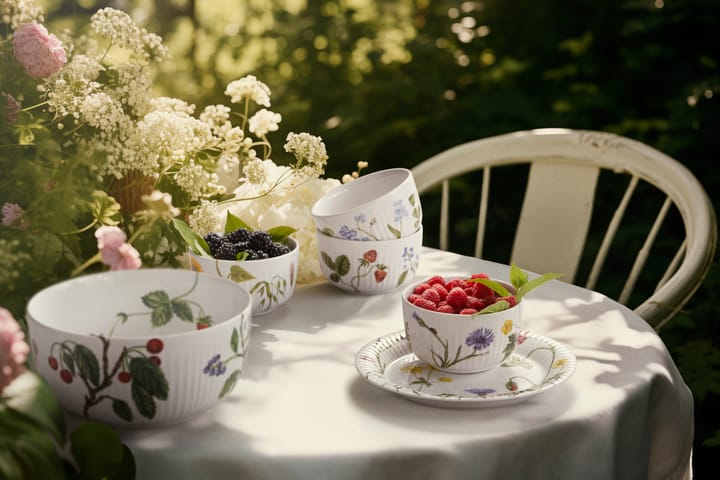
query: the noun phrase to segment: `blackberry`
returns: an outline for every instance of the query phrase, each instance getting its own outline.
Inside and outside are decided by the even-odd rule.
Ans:
[[[268,254],[265,252],[253,249],[249,249],[245,251],[248,255],[247,260],[258,260],[262,259],[269,258]]]
[[[214,232],[211,232],[202,237],[204,238],[210,249],[210,253],[214,256],[222,243],[222,238],[219,234]]]
[[[214,255],[216,259],[229,260],[235,260],[239,252],[236,244],[231,243],[224,241],[220,246],[217,251],[215,255]]]
[[[290,252],[290,248],[282,243],[277,242],[273,242],[272,246],[267,253],[268,253],[270,257],[275,257],[280,256],[286,254]]]
[[[252,249],[261,251],[268,252],[272,246],[273,242],[270,234],[264,231],[258,231],[260,230],[251,232],[251,236],[249,242]]]
[[[251,237],[252,231],[244,228],[240,228],[229,233],[224,237],[232,243],[244,242],[248,242]]]

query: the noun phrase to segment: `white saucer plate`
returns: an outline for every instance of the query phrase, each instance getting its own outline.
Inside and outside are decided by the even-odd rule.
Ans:
[[[383,336],[367,344],[357,352],[355,359],[356,370],[370,383],[413,401],[434,406],[454,408],[478,408],[494,406],[503,406],[524,400],[553,388],[568,379],[576,369],[576,358],[566,347],[551,339],[532,332],[520,332],[518,343],[513,353],[499,366],[487,371],[473,374],[454,374],[439,370],[421,361],[412,352],[403,330]]]

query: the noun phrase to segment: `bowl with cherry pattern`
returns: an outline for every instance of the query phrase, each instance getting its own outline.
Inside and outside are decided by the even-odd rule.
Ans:
[[[249,343],[252,300],[247,291],[235,283],[214,275],[180,269],[141,269],[88,274],[55,284],[37,293],[28,303],[27,316],[30,342],[37,372],[47,380],[65,410],[72,414],[120,427],[152,427],[185,421],[202,413],[229,395],[233,390],[242,372]]]

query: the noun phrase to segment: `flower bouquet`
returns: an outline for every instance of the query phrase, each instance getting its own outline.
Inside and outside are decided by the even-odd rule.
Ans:
[[[315,241],[315,229],[309,212],[314,201],[341,181],[321,178],[328,158],[322,139],[306,133],[289,133],[283,150],[294,159],[286,165],[275,162],[268,134],[277,130],[282,116],[269,110],[271,89],[252,75],[229,82],[225,91],[230,105],[210,105],[201,110],[182,100],[152,94],[154,68],[171,58],[160,37],[136,25],[125,12],[109,8],[98,9],[80,35],[46,28],[43,10],[31,0],[10,0],[0,3],[0,227],[0,304],[3,320],[0,338],[13,345],[12,358],[6,355],[4,342],[0,365],[8,387],[0,400],[0,423],[3,434],[18,429],[33,435],[30,442],[46,447],[50,437],[37,434],[37,428],[62,436],[61,428],[48,428],[53,422],[33,420],[33,413],[16,422],[17,411],[4,395],[16,385],[17,374],[27,354],[17,350],[23,341],[9,325],[22,320],[28,299],[39,290],[70,277],[92,271],[160,267],[185,268],[188,245],[175,226],[183,220],[199,235],[223,230],[221,221],[230,211],[256,229],[268,230],[281,224],[293,228],[301,246],[298,282],[320,278]],[[32,389],[45,402],[56,404],[42,382],[36,377]],[[0,456],[0,477],[22,475],[15,471],[5,472],[4,452]],[[124,459],[122,445],[116,440],[120,452],[115,459]],[[22,465],[35,462],[28,455]]]

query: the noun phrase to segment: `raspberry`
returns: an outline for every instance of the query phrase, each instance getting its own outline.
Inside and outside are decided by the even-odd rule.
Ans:
[[[418,295],[423,293],[423,292],[431,287],[429,284],[425,283],[421,283],[414,289],[413,293],[418,294]]]
[[[423,297],[420,296],[420,295],[413,293],[409,295],[407,299],[409,303],[414,304],[415,304],[418,299]]]
[[[428,299],[423,297],[418,297],[418,298],[414,304],[417,307],[433,311],[437,310],[437,304]]]
[[[439,295],[440,296],[440,300],[444,300],[447,297],[448,291],[443,285],[438,283],[433,283],[435,284],[431,284],[431,288],[436,291]]]
[[[455,313],[455,309],[451,306],[449,304],[445,304],[437,307],[437,311],[439,312],[453,314]]]
[[[492,298],[494,294],[492,289],[480,283],[475,283],[472,289],[472,296],[479,298]]]
[[[432,285],[439,284],[444,286],[445,285],[445,281],[443,277],[438,275],[434,276],[433,276],[424,283],[426,283],[432,286]]]
[[[463,308],[459,313],[459,314],[464,315],[471,315],[477,313],[477,310],[476,310],[472,308]]]
[[[509,306],[509,308],[513,307],[518,304],[517,303],[516,297],[513,295],[509,295],[511,296],[503,297],[499,297],[496,301],[504,300],[508,302]]]
[[[462,288],[464,284],[463,280],[458,279],[454,279],[452,280],[451,280],[445,284],[446,289],[449,291],[453,288],[458,286]]]
[[[473,279],[478,279],[476,278],[484,279],[488,279],[490,278],[487,274],[483,273],[479,273],[477,274],[472,274],[471,277]]]
[[[440,295],[437,291],[432,288],[423,291],[421,295],[421,296],[431,301],[436,304],[441,301]]]
[[[447,304],[452,307],[456,310],[460,309],[464,307],[468,297],[466,293],[462,288],[458,287],[453,287],[448,293],[446,300]]]
[[[487,306],[486,302],[481,299],[477,298],[478,297],[468,296],[465,304],[465,308],[472,308],[477,310],[478,311],[482,310],[486,306]]]

